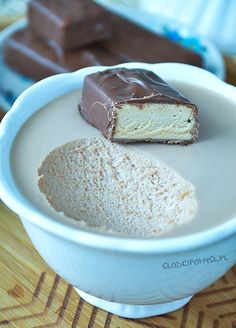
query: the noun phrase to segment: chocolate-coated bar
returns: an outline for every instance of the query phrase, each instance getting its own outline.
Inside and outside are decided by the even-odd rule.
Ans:
[[[6,41],[4,54],[6,62],[14,69],[23,74],[34,79],[38,80],[51,75],[59,73],[73,71],[86,66],[103,65],[113,65],[130,61],[138,61],[150,63],[155,63],[168,61],[185,63],[197,66],[202,66],[202,60],[201,56],[178,45],[162,37],[153,34],[131,23],[124,19],[111,14],[112,23],[114,36],[109,41],[101,42],[79,49],[64,51],[56,42],[50,41],[47,42],[40,38],[34,33],[28,29],[16,32]]]
[[[76,50],[65,51],[56,43],[52,42],[48,43],[41,39],[29,29],[24,29],[14,33],[6,42],[4,48],[4,55],[6,63],[12,68],[20,73],[29,77],[35,80],[39,80],[48,76],[60,73],[70,72],[85,67],[99,65],[115,65],[121,62],[120,58],[106,50],[95,45],[93,45],[88,48],[83,48]]]
[[[28,15],[31,28],[39,35],[46,40],[49,39],[56,41],[63,49],[71,49],[89,44],[108,38],[111,32],[111,28],[109,18],[109,14],[100,6],[90,0],[32,0],[29,4]]]
[[[101,46],[113,53],[122,57],[124,62],[127,61],[132,61],[153,63],[162,62],[176,62],[189,64],[202,67],[203,63],[202,58],[199,54],[189,50],[176,43],[171,41],[166,38],[148,31],[141,27],[118,16],[111,13],[110,17],[113,33],[113,37],[104,42],[101,43]]]
[[[91,124],[100,130],[103,135],[112,141],[123,142],[130,142],[145,141],[175,144],[187,144],[193,142],[196,138],[198,134],[198,124],[197,115],[198,111],[196,106],[151,71],[140,69],[134,69],[118,68],[90,74],[86,77],[84,83],[81,103],[79,107],[81,115]]]

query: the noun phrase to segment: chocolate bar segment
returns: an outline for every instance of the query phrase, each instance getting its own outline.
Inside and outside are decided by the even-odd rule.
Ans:
[[[80,48],[82,49],[64,51],[58,44],[51,41],[47,43],[29,29],[24,29],[16,32],[7,40],[4,46],[4,54],[5,62],[12,68],[20,73],[33,79],[38,80],[55,74],[69,72],[85,67],[99,65],[107,65],[109,66],[119,64],[121,59],[108,51],[98,47],[97,45],[90,46],[89,48]]]
[[[111,24],[110,24],[108,12],[100,6],[90,0],[32,0],[29,4],[28,15],[31,28],[39,35],[46,40],[49,39],[56,41],[63,49],[71,49],[87,45],[100,40],[103,40],[109,37],[111,33]]]
[[[87,66],[102,65],[110,66],[131,61],[138,61],[150,63],[155,63],[168,61],[186,63],[198,66],[202,66],[202,60],[201,56],[186,49],[175,43],[147,31],[142,28],[119,17],[111,14],[112,24],[114,35],[109,41],[96,43],[79,49],[69,50],[63,50],[58,43],[52,40],[46,41],[39,37],[28,28],[14,33],[5,43],[4,55],[6,63],[19,72],[33,79],[38,80],[51,75],[60,73],[73,71]]]
[[[81,103],[79,107],[81,115],[91,124],[100,130],[103,135],[112,141],[123,142],[127,142],[148,141],[153,142],[187,144],[193,142],[196,138],[198,134],[198,124],[197,115],[198,111],[196,106],[151,71],[140,69],[134,69],[118,68],[90,74],[86,77],[84,83]]]
[[[100,43],[100,46],[114,54],[115,54],[123,58],[123,62],[132,61],[152,63],[165,62],[175,62],[184,63],[201,67],[203,66],[203,61],[200,55],[192,51],[181,46],[181,45],[171,41],[166,38],[148,31],[132,22],[110,13],[110,20],[112,25],[113,37],[105,41]]]

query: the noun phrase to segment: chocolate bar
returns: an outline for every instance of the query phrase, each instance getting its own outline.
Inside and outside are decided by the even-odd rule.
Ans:
[[[6,42],[4,48],[4,57],[7,64],[18,72],[31,78],[37,80],[56,74],[74,71],[80,68],[98,65],[103,65],[112,66],[120,63],[121,59],[117,56],[104,49],[97,46],[98,45],[93,45],[88,48],[81,48],[77,50],[64,51],[58,44],[52,41],[46,42],[39,37],[29,29],[23,29],[14,33]]]
[[[103,9],[104,8],[89,0],[32,0],[29,4],[28,12],[29,22],[31,27],[38,35],[47,40],[48,39],[56,41],[63,49],[71,49],[87,45],[100,40],[103,40],[109,37],[111,33],[111,29],[108,12]]]
[[[138,61],[150,63],[155,63],[168,61],[184,63],[202,67],[202,59],[200,55],[186,49],[179,45],[145,30],[144,29],[117,16],[111,14],[110,17],[112,23],[114,36],[109,41],[96,43],[79,49],[69,50],[64,50],[53,40],[46,41],[39,37],[29,29],[15,32],[5,43],[4,57],[7,64],[17,71],[33,79],[38,80],[51,75],[60,73],[73,71],[88,66],[101,65],[105,65],[109,66],[131,61]]]
[[[203,63],[202,58],[199,54],[189,50],[176,43],[171,41],[166,38],[148,31],[143,28],[116,15],[112,14],[110,16],[113,32],[113,37],[105,41],[100,43],[100,46],[109,51],[123,58],[123,62],[128,61],[132,61],[152,63],[163,62],[175,62],[184,63],[197,66],[202,67]]]
[[[198,110],[196,106],[169,85],[153,72],[141,69],[134,69],[118,68],[103,71],[91,74],[86,77],[84,83],[81,102],[79,106],[81,115],[91,124],[100,130],[103,135],[112,141],[123,142],[122,143],[143,141],[167,143],[172,144],[186,144],[191,143],[197,138],[198,132],[198,120],[197,118]]]

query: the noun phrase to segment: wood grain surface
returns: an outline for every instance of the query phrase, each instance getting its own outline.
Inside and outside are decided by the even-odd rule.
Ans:
[[[236,328],[236,266],[229,271],[225,276],[207,289],[196,295],[184,308],[166,315],[140,320],[132,320],[124,319],[101,310],[88,304],[79,297],[72,287],[52,271],[41,258],[29,240],[19,219],[1,203],[0,206],[0,328],[21,327],[25,328],[48,327],[117,328],[139,328],[143,327],[152,328]]]
[[[50,269],[34,248],[26,234],[18,218],[0,202],[0,328],[12,327],[21,328],[51,327],[112,328],[139,328],[143,327],[152,328],[236,328],[236,266],[226,273],[227,274],[210,287],[198,294],[183,308],[170,314],[141,320],[130,320],[121,318],[89,305],[78,296],[72,287]],[[227,81],[236,85],[236,61],[231,58],[226,58],[227,72]],[[0,109],[0,121],[4,114]]]

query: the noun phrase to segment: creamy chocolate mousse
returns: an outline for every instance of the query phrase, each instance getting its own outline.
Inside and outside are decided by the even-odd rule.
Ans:
[[[100,229],[125,235],[144,237],[158,236],[190,221],[197,212],[197,202],[195,196],[195,189],[193,185],[184,179],[175,171],[162,162],[122,145],[111,143],[103,137],[96,138],[81,138],[63,145],[55,149],[46,156],[39,168],[39,187],[53,208],[67,216],[79,222],[84,222],[87,226]]]

